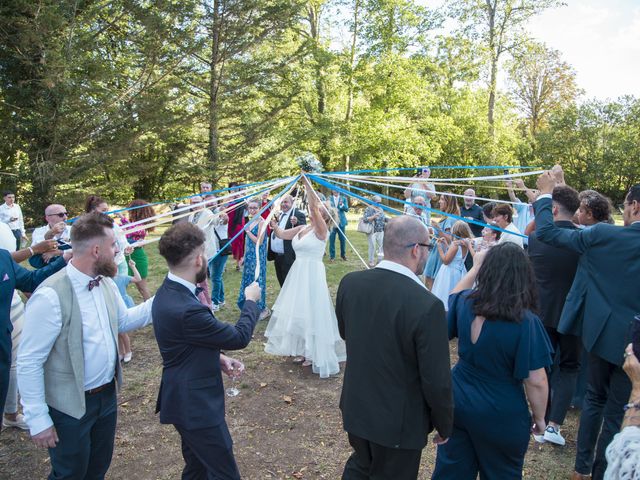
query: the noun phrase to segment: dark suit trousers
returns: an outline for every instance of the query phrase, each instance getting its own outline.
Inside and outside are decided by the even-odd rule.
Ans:
[[[573,397],[579,373],[581,364],[582,349],[580,337],[561,334],[556,329],[549,327],[545,327],[553,347],[556,352],[556,359],[551,376],[552,387],[549,391],[550,397],[548,404],[547,420],[559,425],[563,424]]]
[[[11,361],[11,351],[12,347],[11,334],[8,329],[8,325],[0,325],[0,334],[2,337],[0,340],[0,412],[4,412],[5,403],[9,385]]]
[[[595,355],[589,354],[589,377],[578,434],[575,470],[582,474],[592,474],[594,480],[599,480],[603,478],[607,463],[604,452],[615,434],[619,432],[624,415],[623,407],[628,401],[631,390],[631,382],[621,367],[610,363]]]
[[[240,480],[240,475],[233,454],[231,437],[225,422],[217,426],[194,430],[189,430],[174,424],[181,437],[182,443],[182,452],[185,464],[182,476],[182,480]]]
[[[274,265],[277,278],[281,288],[284,283],[287,275],[296,258],[290,258],[283,254],[279,254],[275,253],[276,257],[274,259]]]
[[[422,450],[401,449],[385,447],[349,433],[348,435],[349,441],[354,451],[346,462],[342,478],[344,480],[415,480],[418,474]]]
[[[50,415],[53,421],[59,440],[57,446],[49,451],[52,469],[48,479],[53,480],[65,479],[72,480],[103,480],[111,462],[113,452],[117,415],[117,401],[115,383],[103,390],[93,395],[85,394],[86,412],[82,418],[76,419],[50,407]]]

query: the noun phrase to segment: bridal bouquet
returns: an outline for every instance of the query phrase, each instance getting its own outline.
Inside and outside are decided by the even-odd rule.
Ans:
[[[309,152],[306,152],[299,156],[295,159],[300,168],[305,172],[310,173],[320,173],[323,169],[322,165],[315,155]]]

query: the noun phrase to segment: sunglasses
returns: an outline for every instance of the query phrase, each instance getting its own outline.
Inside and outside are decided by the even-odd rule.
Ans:
[[[60,213],[56,213],[45,215],[48,216],[59,216],[57,217],[62,218],[68,215],[68,213],[66,212],[62,212]]]
[[[428,244],[418,242],[408,245],[406,245],[405,248],[412,248],[416,245],[427,248],[430,252],[433,248],[433,246],[432,244]]]

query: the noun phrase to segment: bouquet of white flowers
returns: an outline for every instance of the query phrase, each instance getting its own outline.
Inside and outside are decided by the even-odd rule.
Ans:
[[[306,152],[299,156],[295,159],[297,163],[304,172],[311,173],[319,173],[323,171],[322,165],[315,155],[309,152]]]

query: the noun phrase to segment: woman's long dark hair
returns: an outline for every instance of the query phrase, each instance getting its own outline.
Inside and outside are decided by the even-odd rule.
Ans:
[[[489,320],[520,322],[526,310],[536,311],[538,302],[536,281],[532,266],[523,249],[512,243],[504,243],[492,247],[488,252],[481,266],[476,280],[477,286],[470,296],[474,301],[474,313]]]

